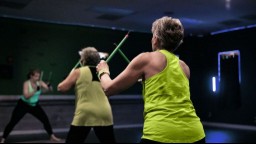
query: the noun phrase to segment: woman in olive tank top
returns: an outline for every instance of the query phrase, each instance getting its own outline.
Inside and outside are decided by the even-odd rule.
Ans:
[[[100,142],[105,143],[115,143],[114,131],[113,126],[113,121],[112,110],[108,98],[103,91],[98,78],[96,74],[96,66],[100,60],[100,56],[96,48],[92,47],[86,47],[80,51],[81,60],[80,60],[82,67],[76,69],[71,71],[67,78],[61,82],[58,86],[58,91],[63,92],[68,91],[73,85],[75,89],[75,110],[73,119],[66,139],[66,143],[83,143],[86,139],[92,127]]]

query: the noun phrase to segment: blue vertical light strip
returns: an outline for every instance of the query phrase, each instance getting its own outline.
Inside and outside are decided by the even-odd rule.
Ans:
[[[220,83],[220,74],[221,76],[220,71],[220,62],[221,52],[219,52],[218,55],[218,87]],[[219,86],[218,89],[219,91]]]
[[[212,77],[212,91],[215,92],[216,92],[216,77]]]
[[[218,83],[220,83],[221,79],[220,80],[221,75],[220,68],[221,70],[220,64],[221,56],[225,54],[234,54],[234,53],[238,55],[238,72],[239,84],[241,84],[241,70],[240,55],[240,51],[238,50],[232,50],[234,51],[219,52],[218,55]]]
[[[241,84],[241,67],[240,56],[240,52],[241,51],[237,50],[238,54],[238,63],[239,77],[239,84]]]

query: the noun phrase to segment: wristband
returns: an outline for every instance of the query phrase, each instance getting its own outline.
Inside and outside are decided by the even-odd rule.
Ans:
[[[50,87],[52,86],[51,83],[48,83],[47,86]]]
[[[37,91],[41,90],[40,89],[40,86],[37,86]]]
[[[109,70],[105,69],[100,70],[98,73],[98,75],[99,81],[100,79],[103,74],[107,74],[110,75],[110,74]]]

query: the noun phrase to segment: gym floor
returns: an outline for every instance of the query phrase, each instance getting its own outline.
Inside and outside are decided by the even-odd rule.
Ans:
[[[255,138],[256,131],[256,127],[252,126],[237,125],[218,123],[211,123],[203,122],[204,126],[206,135],[206,143],[252,143],[256,142],[256,136]],[[142,125],[131,125],[129,126],[115,126],[115,131],[116,139],[118,143],[139,143],[141,135],[142,129]],[[24,133],[17,134],[11,134],[6,142],[9,143],[53,143],[52,141],[48,140],[48,137],[43,130],[40,132],[33,132],[29,134],[28,132]],[[60,130],[55,130],[57,136],[63,139],[60,143],[64,143],[65,139],[68,129],[64,129]],[[99,143],[98,139],[97,138],[92,131],[89,135],[85,143]]]

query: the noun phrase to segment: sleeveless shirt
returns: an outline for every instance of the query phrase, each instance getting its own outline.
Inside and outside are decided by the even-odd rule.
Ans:
[[[85,66],[80,68],[79,67],[80,73],[80,75],[77,80],[75,86],[75,110],[72,125],[77,126],[104,126],[113,125],[113,120],[111,107],[108,98],[105,94],[97,77],[96,73],[96,69],[92,67]]]
[[[41,88],[40,90],[35,92],[35,94],[28,99],[24,97],[26,96],[22,95],[21,98],[25,103],[26,103],[31,106],[36,106],[37,102],[39,101],[39,97],[41,93]],[[28,92],[30,93],[33,93],[35,91],[32,86],[30,80],[26,81],[28,82],[28,90],[29,88]],[[36,84],[38,87],[40,85],[38,81]]]
[[[179,58],[166,50],[160,50],[160,52],[166,56],[167,62],[166,66],[163,71],[160,72],[145,80],[143,84],[143,97],[145,105],[144,106],[144,123],[143,134],[142,138],[165,143],[187,143],[194,142],[200,140],[205,137],[205,135],[202,124],[199,117],[197,115],[191,100],[190,101],[190,96],[189,81],[186,76],[179,64]]]

